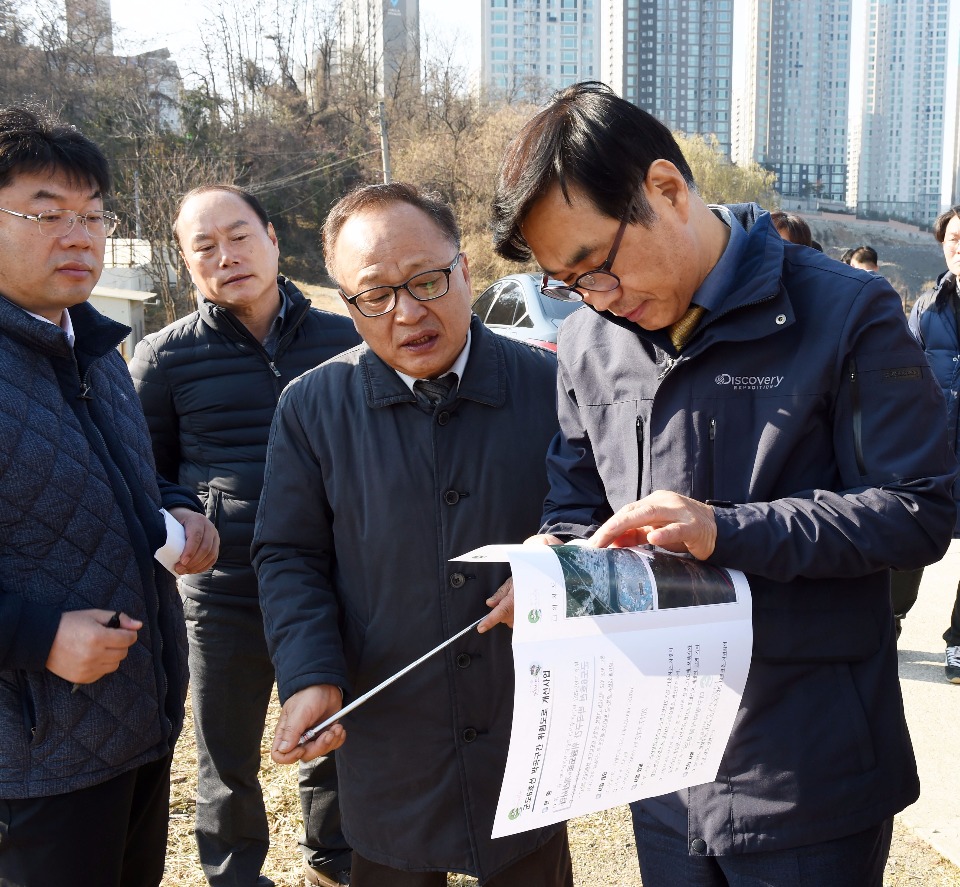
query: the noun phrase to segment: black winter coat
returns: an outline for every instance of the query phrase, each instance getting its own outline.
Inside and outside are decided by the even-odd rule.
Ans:
[[[284,392],[275,422],[254,547],[266,631],[282,700],[310,685],[329,682],[346,688],[349,702],[489,611],[485,601],[509,575],[506,564],[461,564],[449,560],[483,544],[518,542],[536,531],[546,487],[544,452],[557,427],[555,407],[556,358],[544,350],[494,335],[473,317],[470,356],[456,395],[426,412],[397,373],[362,345],[297,380]],[[500,625],[484,635],[470,632],[343,719],[349,737],[336,754],[344,832],[350,845],[367,858],[400,869],[468,872],[485,880],[545,842],[557,827],[492,840],[490,836],[511,732],[514,681],[510,630]]]
[[[217,563],[205,573],[184,577],[180,584],[184,595],[198,600],[257,605],[257,581],[250,563],[250,549],[256,512],[262,486],[270,425],[283,387],[294,378],[361,341],[350,318],[311,308],[306,299],[290,281],[280,276],[277,283],[293,301],[284,321],[274,359],[230,312],[201,297],[198,311],[141,340],[129,367],[149,425],[159,473],[195,491],[205,504],[207,516],[220,532],[220,551]]]
[[[84,303],[69,309],[77,340],[73,350],[60,327],[38,320],[4,298],[0,301],[0,798],[31,798],[67,793],[100,783],[171,753],[182,725],[187,676],[185,627],[173,576],[152,558],[167,536],[160,508],[187,507],[200,512],[200,504],[190,492],[163,481],[156,474],[146,425],[124,362],[115,348],[130,331]],[[92,608],[122,611],[144,623],[119,669],[71,693],[71,684],[47,670],[45,664],[63,612]]]

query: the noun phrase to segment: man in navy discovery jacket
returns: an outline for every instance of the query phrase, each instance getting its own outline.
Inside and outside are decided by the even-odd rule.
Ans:
[[[131,332],[85,304],[102,270],[106,237],[115,229],[117,219],[102,208],[110,179],[104,154],[77,131],[24,108],[0,110],[0,738],[0,882],[4,885],[81,885],[85,887],[155,887],[163,878],[171,757],[183,720],[187,674],[185,629],[174,577],[153,558],[168,536],[161,506],[183,525],[187,543],[174,570],[181,574],[204,570],[217,559],[218,536],[191,492],[163,481],[156,475],[147,426],[125,364],[116,347]]]
[[[942,436],[917,434],[943,413],[942,397],[905,324],[897,295],[881,277],[850,269],[808,248],[782,241],[759,206],[707,206],[697,195],[687,163],[667,128],[599,84],[578,84],[524,126],[504,158],[495,203],[495,238],[500,254],[517,259],[534,255],[545,271],[568,286],[547,288],[554,297],[583,298],[594,310],[575,313],[560,331],[558,388],[561,430],[547,458],[551,485],[541,540],[588,536],[596,546],[650,543],[748,573],[754,595],[753,663],[735,725],[715,782],[632,805],[643,885],[751,883],[859,887],[881,884],[895,813],[916,799],[920,790],[899,690],[888,568],[912,569],[940,558],[949,543],[954,515],[950,490],[956,463]]]

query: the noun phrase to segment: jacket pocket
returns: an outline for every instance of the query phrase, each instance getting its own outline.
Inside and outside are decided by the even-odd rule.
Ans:
[[[37,703],[36,694],[32,688],[27,673],[17,670],[16,675],[26,741],[31,746],[38,744],[42,738],[40,734],[40,723],[38,717],[38,712],[40,708]]]
[[[218,530],[220,529],[220,517],[222,506],[222,495],[220,491],[212,487],[208,487],[206,493],[202,494],[204,499],[205,515]]]

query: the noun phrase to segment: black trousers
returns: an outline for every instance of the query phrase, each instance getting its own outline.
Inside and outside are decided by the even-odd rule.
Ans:
[[[167,838],[171,756],[158,760],[92,787],[61,795],[31,799],[0,800],[0,887],[52,887],[61,883],[73,887],[158,887],[163,875]]]
[[[573,887],[572,867],[566,827],[539,848],[523,857],[505,870],[481,883],[482,887]],[[445,887],[447,880],[447,872],[411,872],[394,869],[365,859],[354,851],[351,879],[351,887]]]
[[[269,829],[262,790],[258,779],[266,715],[274,683],[274,669],[268,653],[260,606],[226,605],[187,598],[183,600],[189,645],[190,687],[198,760],[198,789],[195,831],[201,865],[210,887],[243,887],[256,884],[269,848]],[[340,831],[335,755],[300,770],[299,787],[306,831],[300,842],[306,859],[317,868],[343,860],[342,868],[349,867],[349,848]]]

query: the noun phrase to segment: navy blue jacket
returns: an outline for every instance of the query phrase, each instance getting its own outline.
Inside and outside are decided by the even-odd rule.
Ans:
[[[914,303],[909,322],[910,329],[924,350],[931,367],[944,395],[946,406],[946,430],[950,448],[960,457],[960,371],[960,334],[958,330],[958,291],[956,275],[946,271],[938,280],[935,288],[926,292]],[[960,534],[960,478],[953,487],[954,497],[957,504],[957,519],[954,535]]]
[[[313,308],[292,282],[280,276],[278,284],[291,300],[273,358],[230,312],[203,298],[198,310],[140,341],[129,367],[148,422],[159,473],[197,493],[221,536],[218,562],[204,573],[184,577],[179,585],[187,597],[226,604],[257,605],[257,580],[250,562],[250,546],[263,479],[270,425],[282,390],[289,381],[361,341],[350,318]]]
[[[37,319],[0,297],[0,737],[0,798],[31,798],[66,793],[99,783],[172,752],[182,721],[187,679],[185,627],[174,579],[152,556],[167,538],[160,509],[182,506],[201,511],[200,503],[188,491],[163,481],[156,474],[147,428],[125,364],[116,349],[130,329],[104,317],[86,303],[69,309],[77,340],[73,350],[60,327]],[[120,668],[72,694],[70,684],[44,668],[63,612],[91,608],[122,611],[144,623]]]
[[[673,803],[688,805],[687,831],[693,847],[712,856],[784,848],[837,838],[873,826],[917,799],[919,786],[899,690],[888,568],[912,569],[939,560],[949,543],[955,515],[950,489],[957,467],[943,436],[921,433],[942,415],[943,401],[926,361],[906,327],[898,296],[883,278],[850,268],[811,249],[782,241],[759,206],[730,207],[748,233],[736,283],[678,357],[664,329],[655,333],[592,311],[575,312],[560,329],[558,386],[561,432],[548,457],[550,484],[543,531],[587,536],[615,510],[660,488],[714,503],[718,535],[710,562],[745,571],[753,591],[754,645],[752,666],[735,726],[715,782],[690,789]]]
[[[469,359],[457,391],[432,411],[422,408],[403,380],[364,344],[297,379],[284,391],[274,424],[254,546],[266,635],[275,667],[280,701],[309,686],[328,682],[345,688],[348,700],[365,692],[489,611],[484,602],[510,574],[506,564],[462,564],[450,560],[480,545],[520,541],[535,532],[547,486],[544,452],[558,428],[554,403],[556,360],[550,352],[493,334],[473,316]],[[343,719],[349,737],[336,754],[343,830],[349,844],[366,858],[399,869],[469,872],[485,881],[544,843],[559,826],[492,840],[490,836],[510,737],[514,686],[511,632],[500,627],[485,634],[470,632]]]

